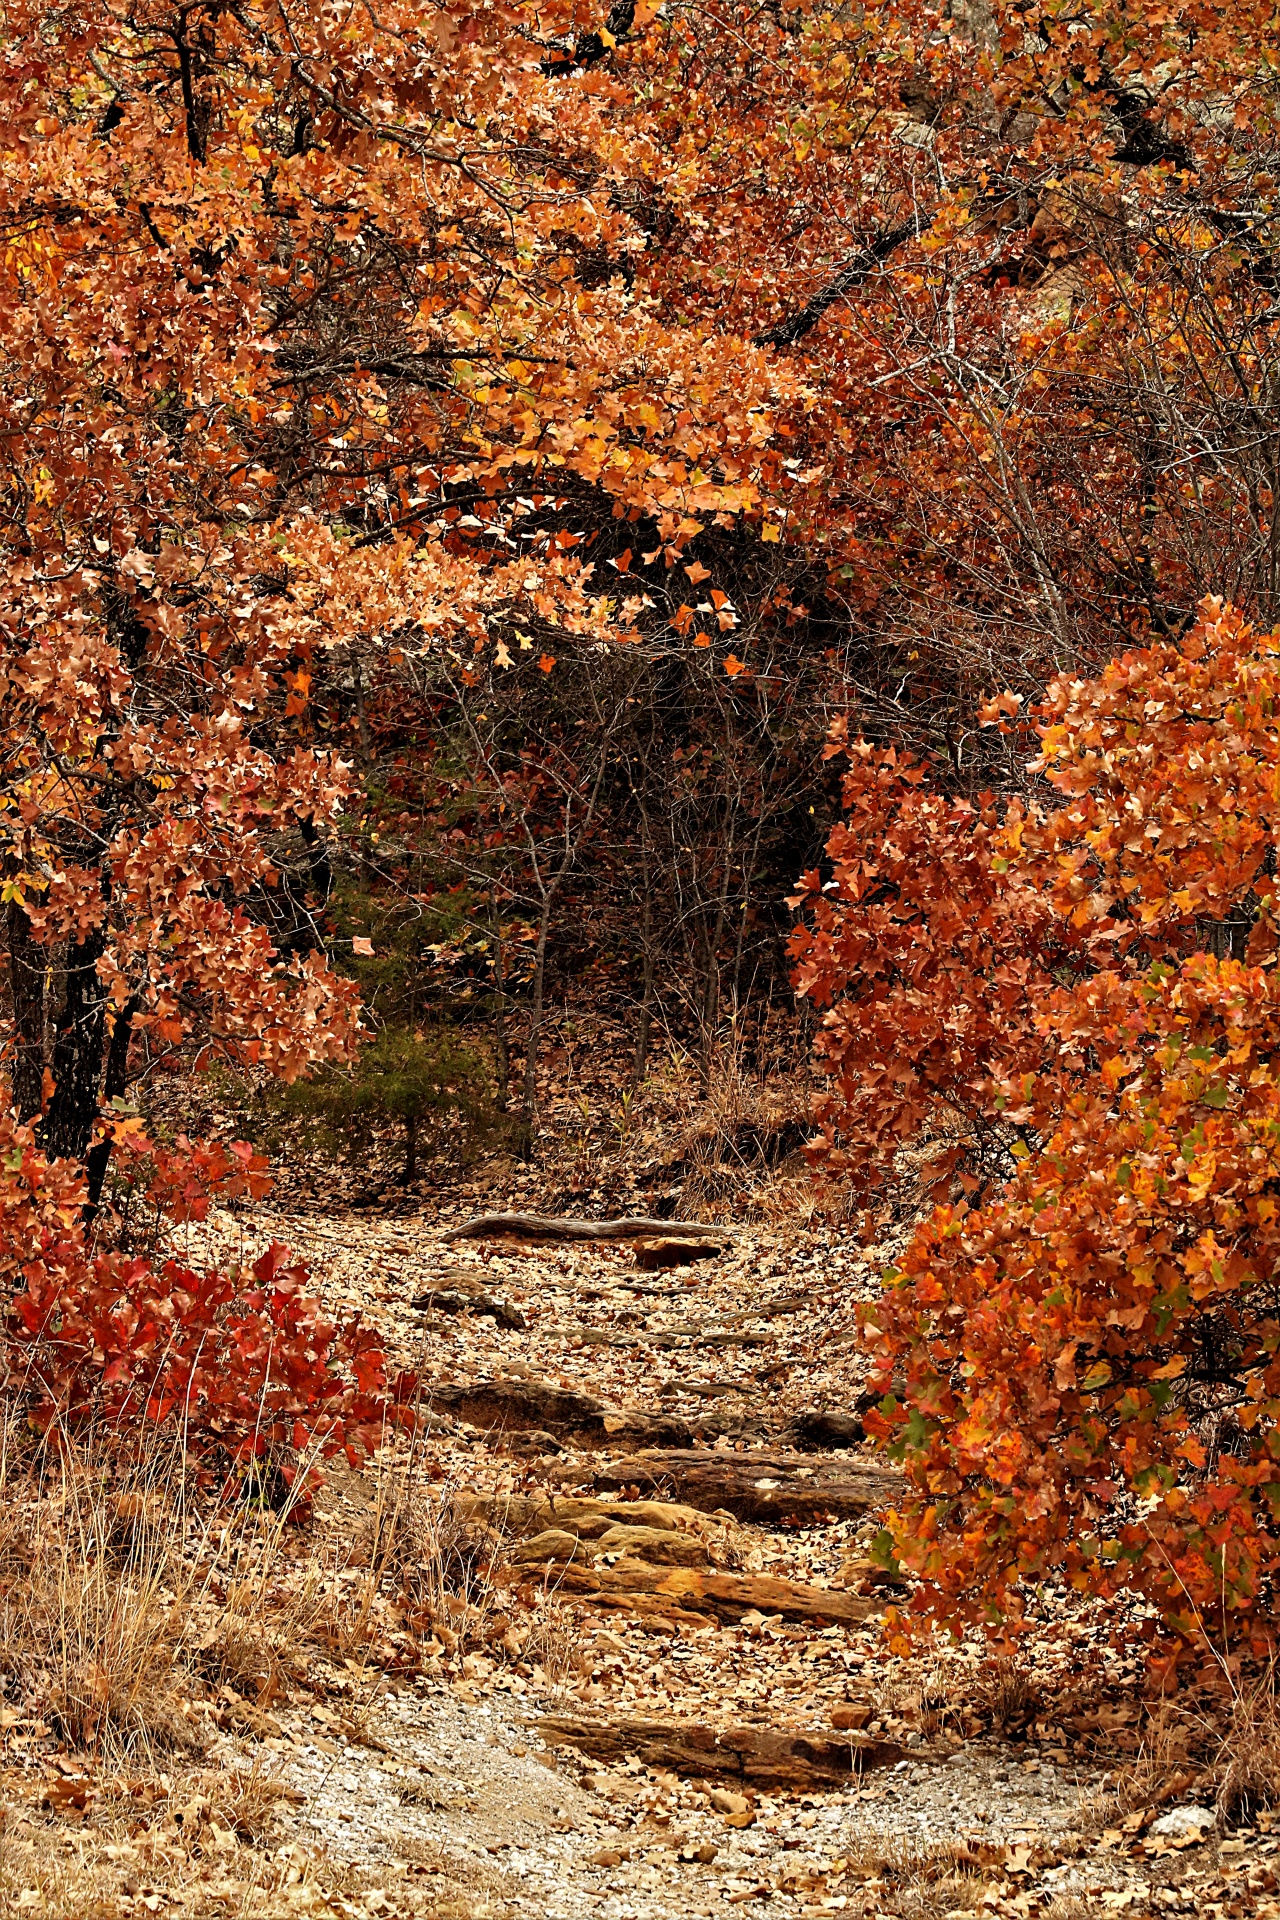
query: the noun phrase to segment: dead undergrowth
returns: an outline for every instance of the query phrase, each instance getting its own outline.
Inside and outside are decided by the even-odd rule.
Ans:
[[[333,1726],[359,1745],[368,1703],[388,1671],[435,1672],[445,1681],[513,1662],[540,1680],[568,1674],[574,1645],[571,1616],[550,1597],[504,1585],[500,1538],[466,1520],[449,1484],[431,1482],[412,1443],[385,1452],[360,1476],[336,1469],[314,1501],[300,1493],[276,1510],[260,1498],[219,1499],[176,1450],[130,1460],[100,1437],[39,1442],[11,1423],[0,1453],[0,1911],[89,1915],[163,1911],[185,1917],[381,1910],[359,1878],[289,1838],[295,1794],[276,1776],[269,1751],[244,1768],[210,1765],[209,1748],[220,1733],[259,1743],[280,1731],[272,1708],[324,1701],[335,1667],[342,1675],[342,1709]],[[429,1912],[459,1918],[490,1910],[475,1871],[443,1856],[405,1864],[430,1890]],[[418,1912],[402,1886],[398,1911]]]

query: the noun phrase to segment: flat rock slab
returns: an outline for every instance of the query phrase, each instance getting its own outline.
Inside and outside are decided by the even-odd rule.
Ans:
[[[669,1236],[636,1241],[635,1256],[637,1267],[644,1271],[659,1271],[681,1267],[719,1256],[727,1242]]]
[[[560,1590],[582,1596],[589,1602],[625,1608],[633,1597],[657,1603],[639,1610],[660,1613],[669,1607],[734,1623],[751,1613],[825,1625],[861,1626],[871,1614],[882,1610],[883,1602],[852,1592],[819,1588],[762,1575],[743,1575],[703,1571],[687,1567],[668,1568],[636,1559],[623,1559],[611,1568],[569,1564],[559,1579]]]
[[[675,1532],[689,1532],[701,1538],[718,1530],[705,1514],[691,1507],[647,1500],[627,1501],[582,1497],[518,1494],[512,1491],[495,1494],[458,1493],[454,1503],[467,1518],[478,1518],[505,1535],[525,1537],[555,1528],[582,1539],[598,1539],[617,1525]]]
[[[711,1563],[707,1546],[697,1535],[632,1524],[616,1524],[595,1538],[587,1538],[563,1528],[550,1527],[522,1541],[509,1553],[511,1564],[518,1567],[564,1564],[591,1565],[601,1556],[616,1555],[636,1558],[651,1566],[707,1567]]]
[[[654,1446],[670,1450],[693,1446],[694,1434],[688,1423],[674,1415],[644,1413],[616,1408],[592,1395],[525,1377],[501,1377],[430,1387],[424,1396],[431,1407],[448,1412],[485,1432],[543,1431],[559,1438],[574,1438],[598,1446]]]
[[[763,1785],[807,1786],[847,1784],[859,1771],[895,1764],[907,1755],[898,1744],[855,1733],[789,1732],[742,1726],[715,1728],[700,1724],[658,1720],[549,1715],[535,1722],[536,1729],[549,1746],[567,1745],[613,1765],[633,1756],[643,1765],[689,1777],[710,1777]]]
[[[753,1452],[740,1454],[720,1450],[653,1448],[608,1462],[596,1470],[593,1483],[604,1491],[635,1487],[708,1512],[723,1511],[745,1520],[764,1521],[817,1517],[858,1518],[903,1498],[902,1476],[891,1470],[802,1454]]]

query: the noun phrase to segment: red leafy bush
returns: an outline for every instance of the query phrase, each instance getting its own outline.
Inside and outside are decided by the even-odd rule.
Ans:
[[[86,1193],[83,1169],[72,1162],[46,1160],[29,1130],[0,1115],[0,1281],[13,1296],[2,1334],[8,1392],[19,1395],[34,1426],[74,1428],[89,1421],[125,1436],[166,1421],[180,1427],[187,1448],[209,1465],[243,1463],[280,1448],[327,1457],[342,1448],[354,1464],[385,1438],[389,1428],[410,1421],[411,1376],[389,1380],[380,1341],[357,1317],[341,1323],[325,1315],[305,1291],[308,1273],[275,1244],[247,1272],[197,1274],[174,1259],[156,1263],[124,1252],[92,1249],[82,1220]],[[242,1160],[214,1149],[192,1156],[187,1178],[179,1178],[180,1153],[160,1154],[161,1188],[184,1195],[188,1214],[199,1214],[219,1179],[234,1184],[247,1178]]]

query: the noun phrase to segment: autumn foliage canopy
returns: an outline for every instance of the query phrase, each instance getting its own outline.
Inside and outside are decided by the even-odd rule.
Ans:
[[[809,866],[792,958],[821,1019],[826,1170],[870,1193],[926,1143],[925,1186],[944,1206],[914,1238],[869,1322],[891,1444],[904,1448],[917,1498],[897,1542],[943,1612],[1009,1614],[1020,1581],[1056,1565],[1088,1585],[1137,1584],[1181,1625],[1212,1605],[1251,1621],[1272,1570],[1272,906],[1276,542],[1276,108],[1270,0],[869,6],[490,0],[341,9],[316,1],[15,3],[0,38],[0,864],[7,960],[1,1017],[7,1366],[43,1423],[86,1409],[94,1373],[114,1420],[183,1417],[227,1448],[364,1442],[403,1402],[358,1326],[333,1328],[276,1255],[260,1273],[197,1277],[119,1239],[119,1191],[145,1191],[170,1220],[261,1182],[252,1154],[149,1130],[140,1110],[185,1077],[344,1075],[375,1031],[356,981],[376,915],[340,921],[343,887],[420,924],[445,896],[497,954],[526,952],[524,1146],[536,1140],[536,1043],[549,969],[601,962],[646,1036],[660,1013],[689,1034],[708,1078],[730,1009],[786,991],[787,877]],[[498,1074],[524,974],[489,959]],[[841,823],[832,760],[847,748]]]

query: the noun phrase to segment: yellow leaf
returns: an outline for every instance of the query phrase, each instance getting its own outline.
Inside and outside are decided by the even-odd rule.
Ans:
[[[775,523],[766,523],[762,526],[761,537],[765,543],[776,543],[780,541],[781,535],[781,529]]]

